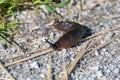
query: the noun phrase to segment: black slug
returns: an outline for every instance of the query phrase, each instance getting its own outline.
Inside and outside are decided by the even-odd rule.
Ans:
[[[53,44],[47,40],[46,40],[51,46],[54,50],[59,50],[65,48],[69,48],[73,46],[77,43],[82,39],[86,32],[85,27],[84,26],[74,22],[65,21],[63,22],[55,22],[53,25],[57,30],[65,32],[57,41]]]

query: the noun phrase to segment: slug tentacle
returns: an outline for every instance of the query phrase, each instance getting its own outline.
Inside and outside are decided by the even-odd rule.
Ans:
[[[57,49],[57,45],[50,42],[46,39],[45,40],[46,42],[50,44],[50,45],[53,49]]]

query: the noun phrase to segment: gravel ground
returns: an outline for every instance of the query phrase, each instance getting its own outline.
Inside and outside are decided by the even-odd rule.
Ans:
[[[105,30],[119,26],[120,26],[120,0],[102,0],[103,2],[100,2],[101,0],[97,0],[99,1],[98,5],[96,0],[84,0],[83,6],[84,10],[82,12],[80,9],[80,0],[71,0],[70,4],[67,6],[63,8],[56,8],[56,11],[61,14],[64,18],[65,19],[59,19],[63,21],[67,20],[76,22],[84,25],[91,29],[93,34],[96,33],[101,32]],[[7,69],[12,75],[16,80],[48,80],[48,68],[50,65],[52,69],[52,73],[53,77],[52,80],[59,80],[61,77],[65,72],[65,66],[68,66],[71,62],[75,60],[76,55],[80,53],[81,52],[77,52],[88,42],[84,41],[86,42],[80,43],[74,47],[67,49],[63,49],[60,51],[54,51],[45,55],[40,56],[36,58],[7,67]],[[87,55],[82,58],[68,77],[68,80],[120,80],[120,39],[118,38],[110,43],[110,44],[103,48],[94,52],[93,51],[93,55]],[[15,41],[25,48],[27,52],[48,48],[49,46],[50,45],[45,42],[45,39],[49,39],[49,41],[53,42],[57,41],[57,40],[63,33],[58,31],[51,26],[47,25],[55,18],[59,16],[54,16],[53,14],[49,14],[46,10],[43,11],[47,13],[32,11],[34,10],[24,10],[26,11],[17,12],[16,16],[16,20],[23,22],[25,22],[25,24],[23,24],[18,27],[18,31],[15,36]],[[1,42],[0,47],[0,60],[4,60],[18,54],[20,54],[20,50],[19,48],[15,46],[10,46],[12,47],[6,49],[4,45]],[[120,32],[119,30],[115,32],[116,33],[110,32],[104,36],[100,36],[96,38],[98,40],[98,44],[110,39],[115,35],[120,36]],[[9,80],[6,76],[4,72],[5,71],[0,70],[0,77],[5,79],[3,80]],[[95,43],[94,47],[98,45],[96,44]],[[10,18],[10,20],[12,19],[14,18]],[[87,8],[85,7],[88,6]]]

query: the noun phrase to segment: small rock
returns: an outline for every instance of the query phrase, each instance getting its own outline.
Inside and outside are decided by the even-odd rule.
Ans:
[[[94,71],[98,71],[99,69],[99,67],[97,66],[95,66],[93,67]]]
[[[43,36],[41,39],[41,41],[46,42],[46,39],[45,41],[46,37]]]
[[[71,54],[70,58],[72,61],[75,60],[75,54]]]
[[[6,46],[0,43],[0,50],[4,50],[6,47]]]
[[[106,48],[103,48],[102,51],[105,52],[106,50]]]
[[[42,78],[45,78],[45,74],[40,74],[41,79]]]
[[[120,68],[116,68],[113,70],[114,74],[118,74],[120,70],[118,69]]]
[[[46,19],[46,15],[42,12],[40,12],[41,17],[44,19]]]
[[[102,71],[98,71],[96,74],[98,79],[100,79],[101,76],[103,76]]]
[[[63,54],[65,54],[66,53],[66,49],[62,49]]]
[[[97,56],[99,55],[99,54],[97,50],[95,52],[96,57]]]
[[[106,73],[110,73],[110,72],[109,68],[107,71],[106,69]]]
[[[102,76],[101,80],[106,80],[108,79],[104,76]]]
[[[33,68],[39,69],[40,67],[38,63],[39,62],[34,62],[29,65]]]
[[[25,79],[27,80],[31,80],[31,78],[29,77],[27,78]]]

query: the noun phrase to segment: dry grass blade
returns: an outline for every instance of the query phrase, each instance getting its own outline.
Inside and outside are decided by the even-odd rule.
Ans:
[[[66,67],[66,63],[65,62],[64,57],[62,57],[63,63],[64,65],[63,66],[64,72],[65,70],[64,74],[60,80],[68,80],[68,76]]]
[[[12,76],[5,68],[1,62],[0,64],[0,68],[5,72],[9,79],[10,80],[15,80]]]
[[[68,80],[67,77],[67,75],[65,73],[60,80]]]
[[[52,76],[51,71],[51,67],[52,66],[48,65],[48,69],[47,74],[48,72],[47,80],[51,80]]]
[[[67,69],[67,71],[68,75],[69,75],[76,65],[77,63],[81,58],[87,51],[87,49],[86,51],[87,47],[91,41],[90,39],[87,44],[82,48],[81,53],[76,56],[75,60],[71,63]]]
[[[87,44],[81,49],[81,53],[77,55],[74,61],[68,66],[67,71],[67,75],[69,75],[76,65],[77,63],[87,51],[87,48],[89,44],[91,41],[90,39]],[[63,78],[65,78],[64,74],[61,79],[62,80],[66,80]]]
[[[94,39],[92,39],[92,40],[89,44],[86,49],[87,51],[90,47],[94,46],[97,41]]]
[[[46,50],[46,49],[34,51],[27,53],[26,53],[23,51],[17,46],[18,48],[18,52],[19,50],[20,54],[12,55],[12,57],[10,53],[10,55],[7,55],[6,59],[3,60],[5,61],[15,58],[27,55],[28,54],[36,53],[41,51]]]
[[[27,60],[32,59],[41,55],[46,54],[53,51],[53,49],[52,48],[48,48],[48,49],[40,51],[36,51],[37,54],[33,55],[29,57],[18,60],[11,63],[5,64],[5,67],[15,64],[22,62]]]
[[[7,56],[6,59],[3,60],[6,61],[9,59],[9,60],[15,58],[19,57],[24,56],[27,54],[37,53],[38,52],[42,52],[41,55],[44,54],[46,54],[48,53],[49,51],[50,48],[46,48],[48,49],[43,49],[41,50],[34,51],[27,53],[24,54],[23,52],[17,55],[12,56],[8,58]],[[45,52],[48,52],[46,53],[44,53],[44,52],[44,50],[45,50]],[[51,52],[52,51],[50,51],[50,52]]]
[[[84,39],[82,41],[93,38],[100,35],[104,35],[110,32],[111,31],[119,30],[120,28],[120,27],[114,27],[114,28],[102,31],[103,32],[97,33]]]
[[[26,54],[25,53],[24,47],[23,49],[22,46],[20,46],[17,42],[13,40],[13,44],[17,46],[16,47],[20,50],[20,54],[22,55]]]
[[[96,0],[96,3],[91,3],[91,4],[87,6],[83,6],[83,10],[93,9],[93,8],[102,3],[106,1],[104,0]]]
[[[73,62],[68,66],[67,71],[67,77],[69,75],[76,65],[77,63],[81,58],[87,51],[86,49],[90,46],[88,46],[91,41],[90,39],[87,44],[82,48],[81,53],[82,54],[78,54]],[[63,75],[61,78],[61,80],[65,80],[65,76]]]
[[[116,37],[112,37],[114,38],[110,39],[105,42],[103,43],[105,44],[100,44],[99,46],[95,48],[91,51],[84,56],[94,53],[97,49],[98,50],[106,46],[112,42],[112,41],[116,39]]]
[[[71,63],[67,69],[67,71],[68,75],[69,75],[75,66],[82,56],[86,53],[87,49],[88,49],[92,46],[90,45],[94,45],[91,43],[93,43],[92,41],[89,45],[88,47],[88,45],[84,46],[84,47],[81,52],[83,54],[78,55],[73,63]],[[85,39],[90,39],[91,40],[95,37],[100,35],[104,35],[111,31],[119,30],[120,28],[120,27],[115,27],[111,29],[109,29],[104,31],[93,35]],[[100,45],[90,52],[90,55],[92,53],[96,50],[98,50],[104,47],[114,40],[116,38],[113,38],[109,40],[103,44]],[[64,75],[61,79],[61,80],[65,80],[64,77],[65,77]]]
[[[21,53],[19,54],[13,54],[11,57],[11,54],[8,54],[3,61],[5,61],[18,57],[26,55]],[[20,49],[19,53],[21,51]],[[19,49],[18,48],[18,50],[19,50]]]
[[[48,66],[48,72],[47,70],[48,73],[47,80],[52,80],[51,67],[52,60],[51,56],[52,57],[50,53],[50,57]]]
[[[104,19],[113,19],[120,18],[120,15],[110,15],[112,16],[108,15],[110,16],[103,16]]]

